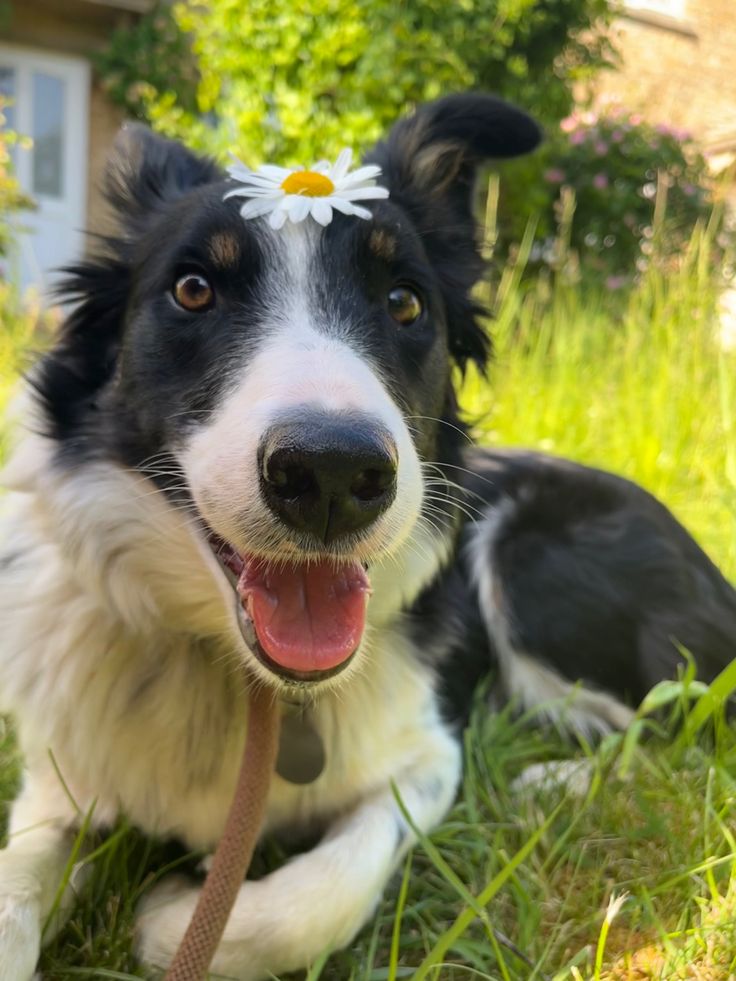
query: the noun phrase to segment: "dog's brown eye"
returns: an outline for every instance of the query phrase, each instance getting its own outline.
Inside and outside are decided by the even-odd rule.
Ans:
[[[186,310],[194,312],[202,311],[212,306],[214,302],[214,291],[205,277],[198,273],[188,272],[178,278],[173,289],[173,296],[178,305]]]
[[[391,290],[388,295],[388,312],[395,321],[403,326],[410,326],[418,320],[423,311],[423,305],[416,293],[408,287],[400,286]]]

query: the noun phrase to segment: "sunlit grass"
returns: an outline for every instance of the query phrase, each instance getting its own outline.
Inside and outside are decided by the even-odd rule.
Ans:
[[[621,473],[637,481],[662,498],[728,573],[736,575],[736,355],[721,348],[718,320],[718,296],[707,246],[707,232],[698,231],[678,266],[663,272],[654,267],[626,300],[586,293],[561,281],[521,288],[515,268],[506,269],[494,304],[496,360],[488,379],[469,378],[463,400],[482,440],[497,445],[532,446]]]

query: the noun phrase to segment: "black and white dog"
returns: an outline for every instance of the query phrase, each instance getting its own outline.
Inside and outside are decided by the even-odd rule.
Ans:
[[[320,843],[261,880],[244,882],[212,969],[248,981],[305,966],[323,950],[347,944],[369,917],[411,837],[395,801],[394,783],[418,827],[431,830],[453,802],[462,768],[458,726],[474,683],[496,663],[506,694],[595,732],[625,726],[636,702],[656,680],[677,673],[679,643],[693,651],[707,680],[735,653],[736,601],[729,585],[665,508],[627,481],[540,455],[468,451],[452,384],[452,366],[485,362],[489,347],[471,291],[482,270],[470,204],[476,167],[482,160],[523,154],[538,143],[538,128],[524,113],[489,96],[448,97],[401,121],[373,153],[391,197],[371,204],[370,221],[342,214],[324,227],[311,219],[274,230],[263,216],[246,222],[215,165],[140,129],[126,131],[111,167],[108,187],[122,227],[102,257],[78,265],[67,294],[79,302],[33,377],[32,417],[8,467],[0,566],[0,706],[15,716],[26,765],[24,787],[12,810],[9,844],[0,854],[0,979],[24,981],[35,973],[43,925],[60,882],[80,814],[105,827],[121,812],[145,832],[182,839],[190,849],[211,851],[221,835],[242,751],[249,696],[242,669],[280,699],[287,723],[264,832],[324,829]],[[199,890],[179,880],[152,890],[139,914],[139,954],[145,965],[167,965],[192,914]]]

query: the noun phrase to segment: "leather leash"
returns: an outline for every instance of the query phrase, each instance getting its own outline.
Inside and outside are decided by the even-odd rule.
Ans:
[[[189,925],[163,981],[204,981],[240,888],[247,872],[265,815],[269,786],[277,755],[280,715],[277,698],[261,684],[250,692],[246,743],[235,793],[223,832]]]

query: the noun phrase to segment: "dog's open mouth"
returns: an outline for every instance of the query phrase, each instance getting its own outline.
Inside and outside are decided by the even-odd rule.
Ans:
[[[209,540],[214,553],[235,589],[239,625],[245,641],[257,657],[271,670],[285,678],[297,681],[316,681],[335,674],[344,668],[358,648],[365,628],[366,610],[370,587],[368,576],[359,562],[337,563],[334,559],[318,558],[302,563],[288,561],[268,562],[262,558],[240,554],[230,544],[211,534]]]

